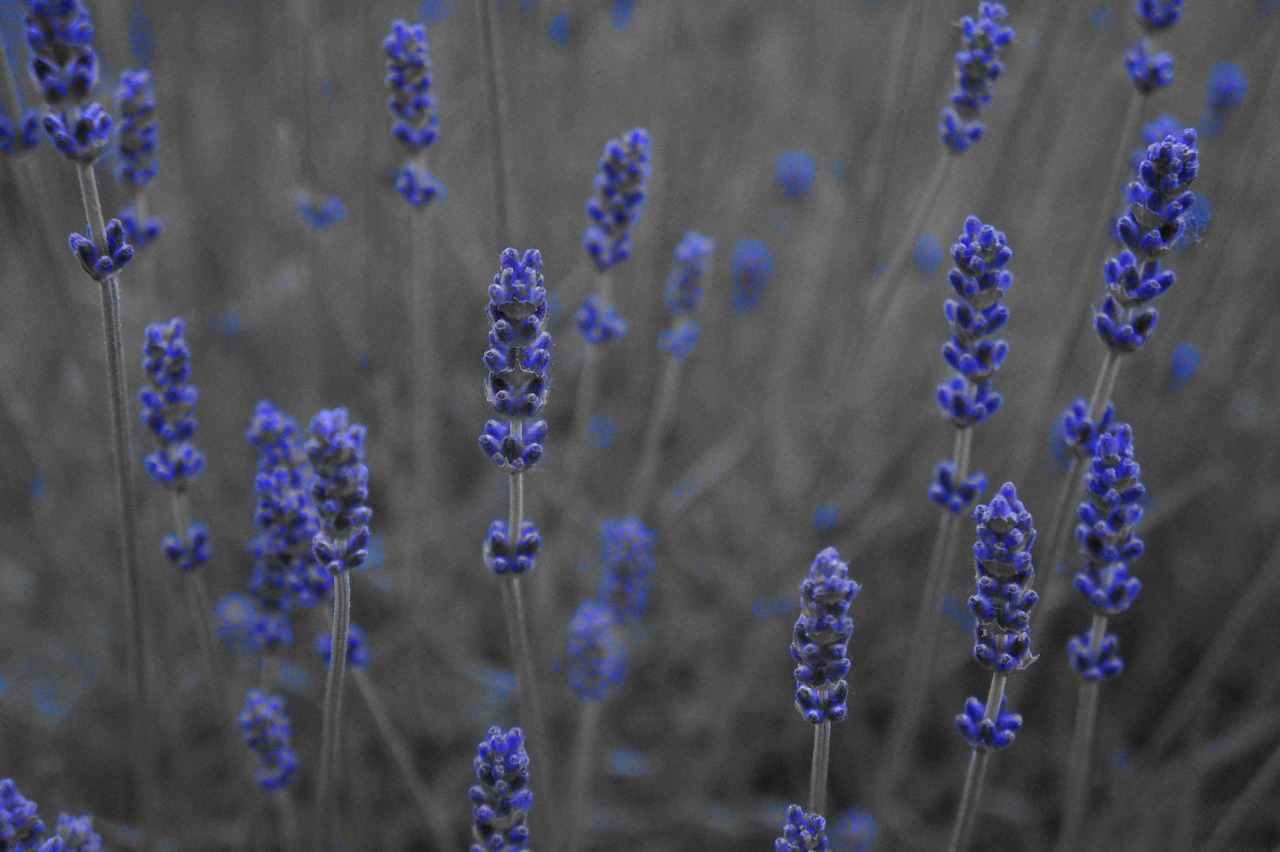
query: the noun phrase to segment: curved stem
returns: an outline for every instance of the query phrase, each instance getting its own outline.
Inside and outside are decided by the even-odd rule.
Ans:
[[[1078,837],[1083,821],[1087,795],[1087,779],[1096,720],[1099,694],[1099,681],[1081,681],[1078,695],[1077,712],[1069,760],[1064,802],[1064,821],[1058,839],[1057,850],[1064,852],[1077,848]],[[1090,629],[1090,656],[1096,657],[1107,628],[1107,617],[1095,612]]]
[[[949,846],[949,852],[960,852],[968,847],[971,839],[977,811],[983,789],[990,754],[987,750],[975,748],[972,752],[960,803]],[[984,720],[994,720],[998,712],[1003,698],[1006,675],[998,672],[993,674],[984,714]]]
[[[916,639],[908,645],[908,655],[896,700],[888,750],[889,762],[880,784],[880,793],[889,800],[905,765],[909,761],[912,742],[925,709],[925,695],[936,657],[935,648],[941,623],[939,616],[946,583],[946,566],[956,543],[960,521],[956,514],[943,509],[926,575],[924,590],[911,634]],[[955,465],[955,480],[958,484],[967,476],[973,429],[957,429],[951,457]]]
[[[812,814],[822,814],[825,810],[829,768],[831,729],[831,720],[825,719],[814,727],[814,741],[811,771],[808,812]],[[821,690],[822,695],[826,695],[826,690]]]
[[[331,634],[331,652],[326,681],[322,726],[320,765],[315,798],[315,830],[320,841],[328,837],[331,825],[329,802],[331,782],[337,757],[342,699],[342,687],[346,666],[346,652],[350,619],[350,577],[348,571],[342,571],[334,580],[334,603]]]

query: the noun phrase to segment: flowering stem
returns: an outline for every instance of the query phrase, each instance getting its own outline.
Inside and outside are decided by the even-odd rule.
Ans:
[[[1057,849],[1066,852],[1076,848],[1084,814],[1089,762],[1095,729],[1099,694],[1099,680],[1081,681],[1078,696],[1076,720],[1068,766],[1064,803],[1065,816],[1058,840]],[[1094,612],[1090,631],[1090,659],[1097,659],[1108,622],[1107,616]]]
[[[593,344],[584,340],[584,348],[582,368],[580,374],[571,428],[569,432],[570,440],[583,439],[569,453],[566,473],[568,481],[572,483],[576,480],[584,451],[585,435],[590,419],[591,413],[596,404],[597,376],[600,354],[597,350],[606,344]],[[597,277],[598,288],[597,293],[604,307],[610,305],[611,286],[611,276],[606,272],[600,272]]]
[[[990,755],[989,750],[973,748],[960,804],[953,830],[948,852],[960,852],[968,847],[971,838],[978,805],[981,796]],[[1004,695],[1005,674],[996,671],[993,675],[983,718],[989,722],[996,718]]]
[[[411,357],[414,378],[412,392],[413,416],[411,421],[412,485],[411,511],[415,517],[410,525],[408,565],[417,565],[424,555],[425,545],[436,533],[437,514],[433,500],[440,492],[437,468],[433,449],[437,436],[437,404],[434,378],[437,374],[433,328],[432,296],[426,268],[427,216],[424,208],[412,208],[410,232],[411,254],[410,307],[411,313]]]
[[[653,413],[646,431],[636,485],[632,493],[632,515],[639,516],[646,506],[656,473],[659,446],[665,433],[676,399],[681,374],[682,360],[670,356],[665,366]]]
[[[480,64],[484,69],[485,92],[489,118],[491,166],[495,188],[495,221],[499,244],[512,242],[513,219],[515,210],[512,195],[512,173],[509,153],[504,143],[503,129],[513,125],[507,120],[509,114],[501,81],[500,54],[496,47],[497,33],[490,2],[475,3],[477,24],[482,56]]]
[[[182,580],[190,609],[197,642],[211,685],[220,684],[222,680],[220,671],[216,661],[211,623],[212,609],[202,575],[198,568],[189,572]],[[184,548],[190,545],[187,533],[191,524],[189,497],[183,488],[170,488],[169,493],[175,533]]]
[[[315,798],[315,826],[318,840],[328,836],[330,821],[328,803],[334,762],[337,758],[338,736],[342,700],[342,687],[346,666],[346,652],[350,619],[350,573],[344,569],[334,580],[334,603],[331,636],[331,652],[326,681],[322,726],[320,765]]]
[[[577,852],[581,847],[586,828],[586,808],[593,772],[595,746],[598,735],[602,701],[585,701],[580,703],[582,708],[574,751],[574,774],[570,801],[573,809],[570,833],[569,852]]]
[[[374,683],[364,671],[355,668],[352,676],[360,694],[367,706],[385,746],[395,762],[419,810],[428,829],[433,836],[437,848],[446,849],[452,845],[451,835],[437,808],[432,805],[430,795],[424,783],[414,769],[408,746],[392,724],[384,703],[378,693]]]
[[[931,674],[940,623],[939,616],[946,583],[946,566],[955,547],[959,528],[959,518],[954,512],[943,509],[926,576],[926,582],[912,633],[917,640],[909,644],[908,657],[892,717],[895,721],[890,734],[888,769],[880,785],[882,795],[891,799],[893,790],[910,755],[911,744],[924,711],[924,696]],[[961,483],[968,474],[972,428],[956,429],[952,456],[955,467],[954,482]]]
[[[825,812],[825,803],[828,778],[831,732],[831,719],[824,718],[822,722],[814,727],[814,743],[811,767],[810,790],[808,804],[809,813],[820,814]],[[822,689],[818,691],[825,697],[828,690]]]

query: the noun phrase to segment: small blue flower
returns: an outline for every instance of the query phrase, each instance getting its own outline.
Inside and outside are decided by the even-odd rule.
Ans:
[[[1242,103],[1248,88],[1247,78],[1241,67],[1229,62],[1221,62],[1214,65],[1209,75],[1206,99],[1206,105],[1210,110],[1219,111],[1231,109]]]
[[[686,317],[680,320],[670,329],[661,333],[657,344],[660,351],[664,352],[681,361],[687,358],[695,347],[700,335],[700,328],[697,322],[691,318]]]
[[[43,131],[42,124],[43,114],[36,110],[27,110],[22,113],[16,126],[1,109],[0,111],[0,151],[10,156],[19,156],[28,152],[39,144]]]
[[[1119,653],[1119,639],[1114,633],[1105,633],[1095,654],[1091,647],[1093,632],[1090,628],[1082,634],[1071,638],[1068,643],[1068,653],[1070,664],[1086,681],[1101,682],[1115,678],[1123,672],[1124,662]]]
[[[1144,95],[1148,94],[1171,83],[1173,79],[1173,57],[1167,52],[1152,53],[1150,41],[1143,39],[1124,53],[1125,68],[1136,88]]]
[[[392,127],[392,135],[410,150],[415,152],[430,146],[438,137],[438,120],[436,99],[430,92],[432,77],[427,42],[427,30],[425,24],[417,23],[412,24],[400,19],[393,21],[390,34],[382,42],[387,61],[386,83],[389,93],[388,106],[395,120]]]
[[[244,709],[238,720],[244,741],[258,759],[260,765],[255,777],[256,782],[262,790],[272,792],[288,788],[296,778],[298,759],[291,747],[290,723],[285,713],[284,699],[255,688],[248,691]]]
[[[1170,378],[1169,387],[1171,391],[1179,390],[1188,383],[1193,376],[1201,360],[1201,355],[1198,349],[1192,344],[1188,342],[1176,344],[1172,352],[1170,366]]]
[[[1157,30],[1169,27],[1177,23],[1181,14],[1182,0],[1137,0],[1135,4],[1135,13],[1140,24],[1150,30]]]
[[[529,761],[524,745],[524,732],[517,727],[504,732],[494,725],[479,744],[473,766],[478,782],[467,791],[472,805],[473,835],[476,842],[472,849],[493,852],[520,852],[527,849],[529,834],[526,822],[533,798],[530,783]]]
[[[140,5],[135,3],[130,7],[128,37],[129,48],[137,64],[144,68],[149,66],[154,57],[156,49],[154,30],[145,12]]]
[[[103,844],[99,835],[93,830],[92,817],[86,814],[76,817],[60,812],[56,826],[56,836],[63,844],[62,848],[63,852],[102,852]]]
[[[548,24],[546,32],[548,37],[556,47],[558,51],[566,45],[569,38],[569,26],[567,13],[561,12],[553,17]]]
[[[987,486],[987,476],[980,472],[973,472],[960,482],[955,481],[955,465],[953,461],[944,460],[936,463],[933,480],[928,491],[930,501],[957,515],[966,512],[982,494]]]
[[[606,520],[602,526],[602,576],[599,599],[612,608],[617,622],[624,627],[641,618],[647,606],[649,577],[656,568],[654,552],[657,537],[635,517]]]
[[[822,533],[830,533],[835,527],[839,518],[839,512],[837,506],[830,504],[822,504],[814,512],[812,520],[815,531]]]
[[[260,650],[258,639],[258,625],[261,615],[255,599],[242,593],[232,592],[221,599],[215,607],[214,615],[216,635],[223,642],[236,654],[243,655]]]
[[[796,709],[805,720],[816,725],[826,721],[839,722],[847,716],[848,685],[844,679],[851,667],[847,652],[854,625],[848,614],[851,602],[862,589],[849,575],[847,563],[841,561],[835,548],[826,548],[816,556],[806,579],[800,586],[801,613],[794,626],[790,652],[797,666],[794,672],[796,687]]]
[[[1110,428],[1115,414],[1114,406],[1108,402],[1096,422],[1089,418],[1089,401],[1082,397],[1073,401],[1062,414],[1062,431],[1066,446],[1077,457],[1091,459],[1096,453],[1098,438]]]
[[[156,101],[151,74],[145,70],[124,71],[115,93],[121,116],[119,131],[119,166],[116,176],[122,181],[140,187],[145,186],[156,176],[158,169],[155,154],[158,142],[158,133],[155,115]]]
[[[580,702],[599,701],[617,691],[626,675],[627,666],[625,654],[617,634],[616,623],[611,609],[604,604],[588,600],[581,603],[568,627],[568,644],[566,653],[569,685]]]
[[[775,840],[775,852],[825,852],[828,847],[828,841],[825,833],[826,823],[822,815],[806,813],[799,805],[792,805],[788,808],[781,836]]]
[[[808,193],[813,186],[817,167],[814,158],[807,153],[796,151],[781,154],[776,160],[774,166],[775,183],[784,197],[800,197]]]
[[[532,520],[525,518],[521,520],[521,532],[513,554],[507,537],[507,523],[499,518],[492,521],[489,527],[483,548],[483,559],[487,568],[500,576],[507,574],[521,575],[533,570],[536,566],[541,544],[541,538],[536,526]]]
[[[1006,712],[1007,697],[1002,696],[999,708],[994,719],[985,719],[985,703],[976,697],[970,697],[966,702],[964,712],[956,717],[955,721],[958,729],[968,744],[973,748],[986,751],[1003,749],[1013,742],[1016,731],[1022,727],[1023,721],[1021,714]]]
[[[962,49],[955,54],[955,85],[949,97],[949,105],[943,108],[939,124],[939,136],[953,153],[961,153],[982,138],[984,125],[976,119],[994,97],[990,87],[1003,73],[1004,65],[999,56],[1004,47],[1015,39],[1015,30],[1001,23],[1008,17],[1008,10],[1001,4],[983,0],[979,4],[977,17],[964,16],[959,22],[962,32]]]
[[[650,171],[651,141],[646,129],[636,127],[606,143],[594,182],[594,195],[586,204],[586,213],[591,222],[584,232],[583,243],[585,249],[600,271],[605,271],[626,260],[631,254],[630,230],[640,216],[647,194]]]
[[[829,824],[829,837],[833,845],[833,850],[847,850],[847,852],[866,852],[879,832],[874,815],[866,810],[858,808],[849,808],[838,819]]]
[[[119,218],[123,229],[125,241],[135,248],[135,252],[144,249],[157,239],[163,228],[163,221],[158,218],[153,217],[142,219],[133,205],[126,205],[122,208]]]
[[[328,195],[319,205],[313,197],[305,193],[299,193],[296,208],[308,225],[317,231],[323,231],[346,218],[346,207],[336,195]]]
[[[772,255],[767,245],[763,241],[739,239],[730,260],[730,266],[735,288],[731,296],[731,302],[735,310],[741,315],[753,310],[759,303],[766,284],[772,275],[773,265]]]
[[[700,283],[709,271],[712,256],[715,249],[715,240],[693,231],[687,231],[674,252],[674,263],[669,274],[665,292],[665,299],[668,307],[675,314],[692,312],[703,298],[703,289]]]
[[[630,24],[636,2],[636,0],[614,0],[610,12],[611,25],[620,32],[626,30]]]
[[[1180,134],[1185,125],[1168,114],[1162,114],[1150,122],[1143,124],[1140,131],[1144,143],[1136,148],[1130,158],[1135,180],[1149,146],[1160,142],[1167,136]],[[1126,184],[1124,194],[1127,200],[1128,189]]]
[[[105,230],[105,250],[92,240],[91,235],[71,234],[68,241],[71,251],[76,255],[85,271],[95,280],[101,281],[117,273],[130,262],[134,255],[134,247],[127,242],[123,224],[119,219],[112,219],[107,224]]]
[[[365,633],[356,623],[349,623],[347,639],[347,664],[358,670],[363,670],[367,667],[370,657],[369,647]],[[320,631],[316,636],[313,645],[313,650],[316,656],[326,668],[330,665],[332,654],[332,631]]]
[[[993,672],[1012,673],[1027,667],[1037,659],[1030,651],[1029,615],[1039,596],[1030,588],[1035,576],[1030,551],[1036,537],[1032,516],[1019,500],[1013,483],[1004,483],[989,504],[978,506],[974,511],[977,540],[973,549],[975,565],[975,594],[968,599],[969,610],[977,618],[973,656],[976,662]]]
[[[913,259],[918,268],[927,276],[932,276],[942,262],[943,256],[942,248],[937,238],[930,234],[924,234],[919,238],[913,251]]]
[[[627,323],[619,316],[615,307],[611,305],[605,306],[598,295],[593,294],[586,297],[582,306],[575,316],[576,326],[586,342],[591,345],[598,345],[622,338],[626,335]]]
[[[43,821],[39,818],[37,804],[22,796],[11,779],[0,780],[0,838],[1,848],[15,852],[37,852],[43,836],[45,828]]]
[[[33,55],[31,67],[32,77],[40,88],[45,102],[53,109],[70,102],[79,102],[89,97],[98,84],[99,74],[98,56],[92,45],[94,30],[89,14],[82,0],[27,0],[26,39]]]

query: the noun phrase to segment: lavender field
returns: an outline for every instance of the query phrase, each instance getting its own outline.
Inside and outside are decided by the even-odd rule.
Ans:
[[[0,293],[0,780],[0,850],[752,850],[1280,850],[1280,334],[1280,243],[1274,236],[1280,168],[1280,1],[964,1],[340,0],[0,0]]]

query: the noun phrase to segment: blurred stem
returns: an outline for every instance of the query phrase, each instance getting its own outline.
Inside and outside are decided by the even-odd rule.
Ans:
[[[432,541],[437,532],[438,517],[433,499],[443,491],[432,449],[437,438],[438,406],[435,392],[435,377],[440,374],[435,348],[433,301],[427,274],[426,246],[428,221],[425,208],[412,208],[411,213],[410,233],[411,253],[410,308],[413,417],[410,421],[411,436],[412,474],[408,568],[412,570],[424,556],[427,542]]]
[[[296,810],[287,788],[273,794],[271,798],[276,806],[276,810],[280,847],[288,852],[294,852],[298,847]]]
[[[433,806],[425,784],[414,768],[409,747],[392,724],[389,715],[372,679],[362,669],[353,669],[352,677],[373,718],[376,727],[385,747],[391,755],[421,813],[424,822],[431,833],[438,849],[449,849],[453,844],[449,831],[438,810]]]
[[[959,852],[969,847],[978,807],[981,797],[991,751],[985,749],[973,748],[960,803],[949,846],[949,852]],[[997,717],[1004,694],[1006,675],[997,671],[992,678],[983,719],[991,722]]]
[[[131,694],[131,728],[135,793],[140,798],[146,834],[153,838],[151,775],[147,768],[151,752],[148,717],[149,697],[146,651],[138,570],[137,521],[127,400],[128,396],[123,360],[120,290],[118,277],[114,274],[99,282],[100,288],[110,408],[111,447],[116,489],[118,542],[121,562],[128,674]],[[92,164],[77,163],[77,174],[84,208],[89,239],[105,250],[105,223]]]
[[[936,211],[936,203],[953,164],[958,158],[944,146],[942,152],[920,196],[916,208],[907,226],[898,234],[902,238],[891,256],[887,267],[876,288],[867,311],[870,316],[880,316],[885,308],[884,301],[887,296],[901,290],[894,287],[912,253],[928,214]],[[880,322],[877,327],[886,332],[892,330],[888,323]]]
[[[583,337],[584,352],[569,438],[570,442],[565,475],[571,486],[575,484],[580,470],[582,459],[586,452],[586,435],[592,412],[596,405],[600,351],[607,343],[592,344]],[[597,274],[597,293],[603,310],[610,306],[611,286],[611,277],[607,271]]]
[[[514,243],[513,233],[515,209],[512,196],[513,186],[510,156],[504,141],[504,129],[512,126],[502,81],[501,55],[497,48],[497,30],[491,2],[475,3],[478,33],[481,49],[480,63],[484,70],[485,93],[490,127],[490,158],[495,190],[495,228],[497,232],[497,244],[501,245]]]
[[[1217,850],[1229,848],[1226,843],[1248,817],[1266,810],[1265,801],[1267,795],[1280,775],[1280,745],[1278,745],[1240,793],[1236,796],[1227,810],[1202,847],[1202,852],[1217,852]]]
[[[1079,688],[1076,719],[1069,759],[1064,799],[1064,820],[1058,840],[1057,849],[1061,852],[1068,852],[1078,847],[1078,838],[1083,820],[1086,801],[1088,771],[1096,721],[1100,683],[1095,680],[1082,680]],[[1090,657],[1096,658],[1106,631],[1108,618],[1095,611],[1090,629]]]
[[[574,766],[573,785],[570,797],[571,816],[569,852],[576,852],[581,848],[586,831],[587,800],[590,794],[602,702],[598,700],[580,702],[582,708],[573,755]]]
[[[927,689],[936,656],[934,652],[941,623],[939,616],[946,584],[946,568],[956,544],[959,527],[959,516],[943,508],[926,575],[924,590],[911,634],[915,641],[908,642],[908,655],[893,712],[888,751],[889,763],[879,787],[887,802],[892,800],[893,791],[911,754],[911,747],[925,708]],[[954,482],[960,484],[968,474],[972,428],[956,429],[952,454],[955,470]]]
[[[831,733],[831,719],[824,718],[822,722],[814,727],[814,741],[812,758],[808,809],[810,814],[821,814],[825,813],[828,780]],[[829,690],[821,689],[820,694],[825,696]]]
[[[181,578],[188,602],[198,645],[212,689],[220,690],[224,682],[214,652],[214,644],[211,621],[212,609],[202,573],[198,567]],[[185,549],[190,543],[188,534],[191,524],[189,497],[183,487],[169,489],[170,501],[174,522],[175,534]]]
[[[658,450],[666,431],[677,396],[683,361],[672,356],[667,356],[653,414],[646,431],[636,485],[632,493],[632,515],[639,516],[647,505],[658,462]]]
[[[329,806],[334,765],[337,758],[342,698],[342,687],[346,666],[346,652],[350,619],[350,571],[342,570],[334,581],[334,603],[331,636],[331,650],[326,682],[322,726],[320,766],[316,789],[314,822],[317,841],[312,848],[321,848],[322,843],[330,837],[332,810]]]

